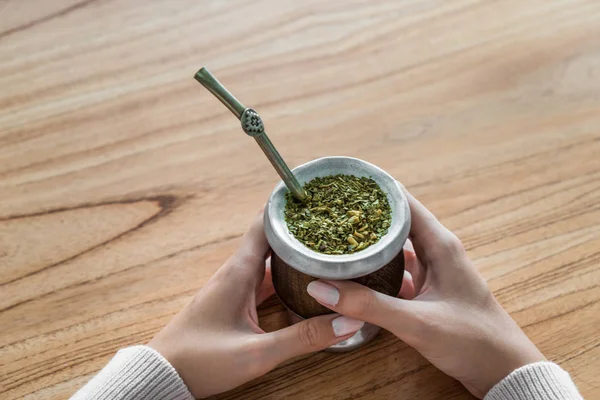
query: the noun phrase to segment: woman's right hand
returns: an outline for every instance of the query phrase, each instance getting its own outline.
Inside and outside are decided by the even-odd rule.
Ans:
[[[307,288],[310,295],[322,304],[338,313],[375,324],[388,330],[418,351],[439,369],[458,380],[474,395],[481,398],[497,383],[517,368],[532,363],[546,360],[542,354],[496,300],[484,280],[468,257],[459,239],[439,222],[425,207],[410,194],[406,192],[411,210],[412,222],[410,237],[414,250],[405,249],[406,271],[401,294],[402,299],[390,297],[353,282],[345,281],[313,281]]]

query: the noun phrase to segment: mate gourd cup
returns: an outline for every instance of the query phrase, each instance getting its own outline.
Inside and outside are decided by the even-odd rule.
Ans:
[[[265,209],[264,219],[266,236],[272,249],[271,266],[274,286],[277,294],[289,311],[291,324],[306,318],[333,312],[309,296],[306,290],[307,284],[316,279],[339,280],[353,280],[387,295],[396,296],[400,290],[404,268],[404,257],[402,249],[410,231],[410,213],[407,199],[403,192],[399,183],[390,175],[381,169],[365,161],[349,157],[324,157],[299,166],[292,171],[302,186],[314,178],[340,174],[371,178],[376,182],[387,197],[392,213],[392,219],[388,231],[379,241],[363,250],[351,254],[337,255],[324,254],[311,250],[294,237],[288,228],[284,216],[287,189],[283,182],[279,183],[272,192]],[[330,348],[331,351],[346,351],[351,350],[367,342],[376,336],[379,328],[366,323],[365,326],[352,337]]]

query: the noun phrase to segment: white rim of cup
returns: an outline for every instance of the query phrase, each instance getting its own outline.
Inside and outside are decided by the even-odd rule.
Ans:
[[[360,159],[340,156],[318,158],[294,168],[293,172],[302,185],[317,177],[340,174],[370,177],[378,184],[387,197],[392,210],[392,221],[387,233],[375,244],[354,254],[336,255],[327,255],[310,249],[294,237],[289,230],[284,218],[285,194],[288,191],[283,182],[279,183],[272,192],[265,208],[264,222],[267,239],[273,251],[287,264],[301,272],[317,278],[337,280],[344,279],[352,279],[372,273],[392,261],[400,252],[409,234],[411,221],[408,201],[399,183],[390,175],[379,167]]]

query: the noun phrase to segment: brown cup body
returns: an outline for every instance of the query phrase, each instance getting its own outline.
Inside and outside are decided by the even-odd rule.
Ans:
[[[308,284],[312,281],[319,279],[300,272],[284,262],[277,254],[273,253],[271,259],[271,267],[273,283],[277,294],[286,307],[299,316],[305,318],[309,318],[334,312],[323,306],[309,296],[306,290]],[[384,294],[396,297],[400,291],[405,263],[403,251],[399,251],[401,252],[390,262],[374,272],[369,274],[352,280]]]

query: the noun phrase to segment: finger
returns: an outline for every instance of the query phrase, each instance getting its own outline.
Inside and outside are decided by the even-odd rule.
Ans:
[[[238,249],[223,266],[215,276],[219,279],[225,281],[229,284],[236,284],[236,289],[240,289],[241,285],[250,287],[254,291],[259,286],[263,279],[265,272],[265,261],[270,251],[269,245],[264,232],[263,215],[262,209],[254,219],[250,227],[244,236]]]
[[[351,281],[312,281],[307,288],[308,294],[321,304],[338,313],[363,321],[369,322],[394,332],[398,321],[401,321],[405,324],[411,324],[414,317],[411,302],[393,297],[374,291],[367,287]]]
[[[414,247],[411,240],[409,239],[407,239],[403,247],[404,252],[405,251],[409,251],[414,253]]]
[[[415,198],[404,188],[403,189],[408,201],[411,214],[411,222],[410,237],[418,257],[424,260],[436,255],[442,255],[449,250],[453,250],[459,242],[455,235],[451,232],[422,204]]]
[[[426,271],[424,267],[417,257],[411,242],[408,239],[404,247],[405,269],[410,275],[412,282],[414,286],[414,290],[415,296],[420,292],[425,280],[426,275]],[[403,298],[408,299],[412,299],[412,297],[409,298],[402,296]],[[403,285],[404,288],[404,282]]]
[[[209,286],[213,283],[217,284],[212,289],[216,296],[228,299],[232,309],[239,307],[241,303],[247,303],[249,296],[255,297],[257,289],[263,280],[265,272],[265,261],[270,251],[269,246],[264,233],[263,214],[262,209],[254,219],[245,235],[243,237],[239,248],[213,276],[209,282]]]
[[[272,278],[270,262],[270,257],[266,262],[265,274],[262,282],[258,288],[256,292],[256,306],[262,304],[263,302],[274,294],[275,294],[275,290],[273,285]]]
[[[265,334],[260,336],[267,342],[265,344],[268,350],[268,357],[274,365],[278,364],[294,357],[322,350],[328,347],[347,339],[355,334],[365,323],[348,317],[331,314],[308,319],[278,331]]]
[[[425,239],[431,240],[432,236],[434,238],[441,233],[443,233],[446,229],[429,210],[405,189],[403,190],[408,200],[411,214],[411,227],[410,234],[414,241],[419,241]]]
[[[248,230],[243,237],[242,242],[234,257],[244,260],[249,267],[263,269],[265,260],[267,257],[270,250],[269,245],[264,232],[264,212],[262,209],[252,222]]]
[[[414,283],[411,273],[407,270],[405,270],[403,276],[402,284],[399,293],[399,297],[408,300],[412,300],[416,295]]]

